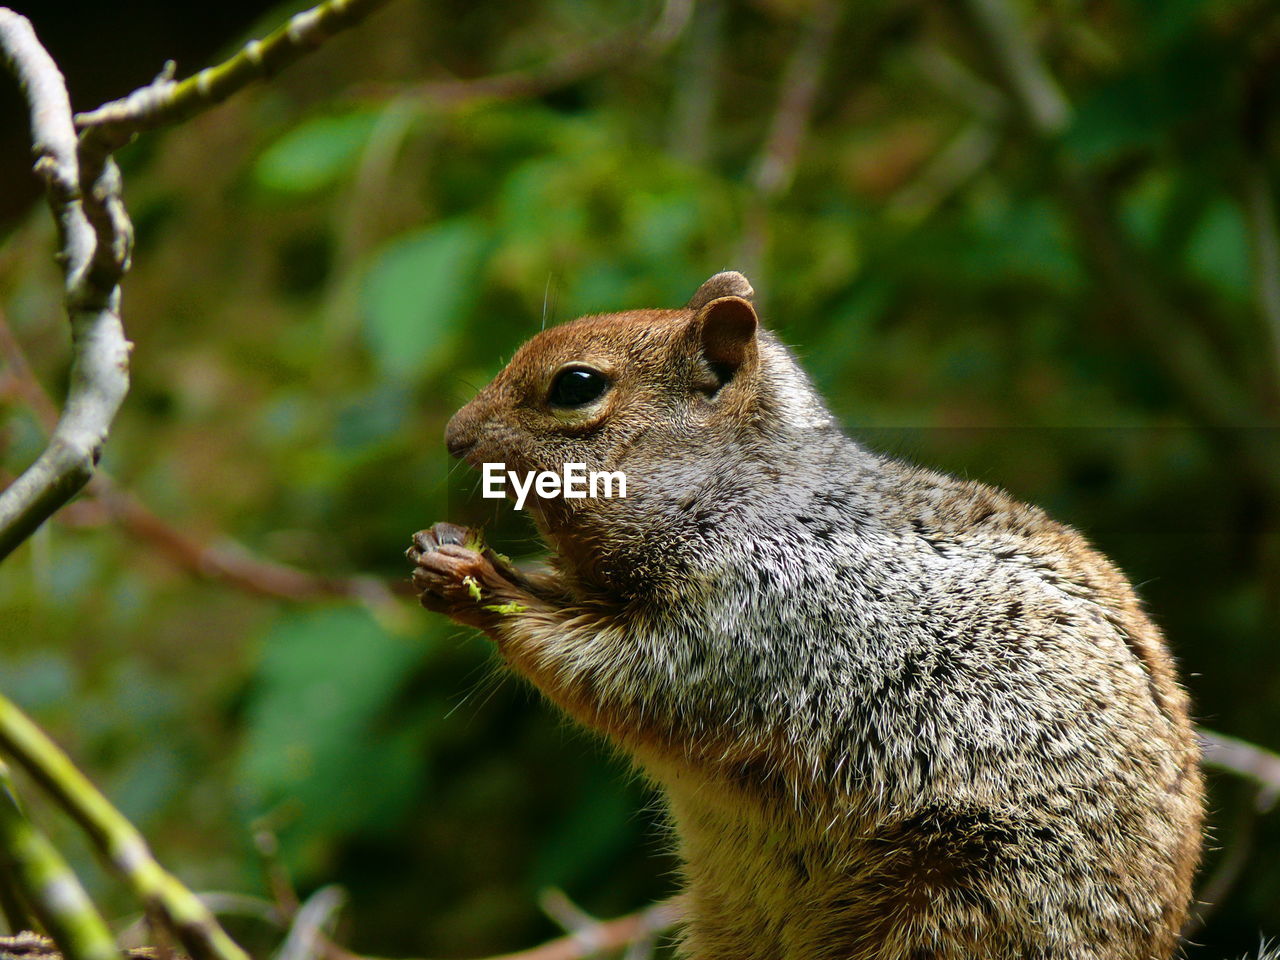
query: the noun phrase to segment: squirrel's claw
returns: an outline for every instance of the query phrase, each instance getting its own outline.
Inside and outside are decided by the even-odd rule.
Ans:
[[[500,571],[476,531],[450,523],[438,523],[431,528],[416,533],[406,556],[414,565],[412,581],[423,607],[447,615],[458,622],[483,629],[488,625],[495,613],[511,609],[520,591]]]

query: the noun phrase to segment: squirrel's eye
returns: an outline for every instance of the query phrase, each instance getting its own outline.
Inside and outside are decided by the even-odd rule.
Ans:
[[[581,407],[598,399],[604,394],[610,385],[609,379],[602,374],[592,369],[583,367],[573,367],[561,371],[552,382],[548,397],[549,404],[554,407],[571,408]]]

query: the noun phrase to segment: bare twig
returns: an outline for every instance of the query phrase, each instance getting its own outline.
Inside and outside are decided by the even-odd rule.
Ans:
[[[338,913],[346,902],[347,896],[343,889],[335,885],[329,885],[321,888],[311,895],[295,912],[286,937],[276,954],[276,960],[320,960],[326,956],[331,942],[329,938]]]
[[[786,192],[794,176],[794,171],[812,115],[821,77],[828,59],[837,25],[844,6],[836,0],[825,0],[815,6],[786,68],[768,135],[752,176],[755,189],[769,199]]]
[[[92,476],[111,422],[128,389],[128,346],[119,315],[119,280],[127,268],[132,234],[120,200],[118,170],[105,154],[88,178],[80,163],[68,95],[61,75],[24,17],[0,7],[0,57],[17,78],[29,107],[36,173],[43,177],[58,230],[61,260],[66,274],[66,304],[71,325],[72,367],[65,411],[42,455],[0,495],[0,560],[9,553],[85,485]]]
[[[1196,907],[1184,925],[1181,935],[1186,940],[1201,930],[1218,907],[1227,899],[1247,864],[1253,848],[1259,811],[1256,796],[1240,812],[1229,843],[1210,874],[1196,894],[1194,901]]]
[[[10,701],[0,696],[0,750],[4,751],[50,794],[60,807],[80,825],[98,850],[132,890],[149,914],[160,915],[194,960],[249,960],[247,954],[227,935],[207,908],[186,888],[155,861],[143,837],[78,770],[67,756]]]
[[[780,84],[778,99],[767,135],[751,176],[755,197],[747,216],[739,262],[749,273],[758,273],[768,241],[767,219],[769,206],[790,188],[812,116],[822,76],[828,61],[835,33],[846,5],[838,0],[820,0],[814,7],[792,54]]]
[[[557,888],[548,888],[541,892],[538,899],[540,907],[544,914],[559,926],[564,931],[575,935],[582,931],[598,926],[599,920],[584,910],[570,899],[563,891]]]
[[[1232,444],[1256,484],[1280,497],[1280,458],[1262,432],[1234,428],[1275,423],[1275,411],[1259,409],[1234,372],[1222,369],[1213,359],[1213,351],[1162,288],[1155,274],[1117,222],[1112,208],[1093,179],[1060,152],[1053,153],[1054,169],[1065,208],[1070,214],[1082,254],[1114,296],[1119,306],[1116,316],[1130,326],[1129,334],[1144,344],[1179,389],[1193,415],[1211,430],[1214,441]],[[975,34],[997,65],[1008,94],[1028,130],[1046,142],[1054,141],[1071,120],[1070,107],[1023,30],[1009,0],[962,0]]]
[[[57,944],[66,960],[120,960],[121,954],[110,931],[69,866],[48,839],[30,823],[22,811],[8,781],[7,770],[0,763],[0,868],[11,877],[29,906]]]
[[[999,142],[998,132],[990,122],[975,120],[963,128],[920,172],[918,176],[893,195],[886,204],[885,213],[890,220],[912,225],[924,220],[950,196],[983,169],[995,155]]]
[[[992,122],[1003,120],[1007,112],[1008,100],[1001,90],[979,76],[945,50],[929,42],[922,42],[911,47],[910,56],[922,76],[931,83],[936,91],[954,100],[967,108],[979,117]]]
[[[262,827],[255,830],[253,834],[254,846],[261,860],[267,886],[276,910],[286,920],[294,916],[301,904],[291,877],[280,856],[280,847],[277,835],[270,829]]]
[[[283,68],[335,32],[357,21],[386,0],[332,0],[298,15],[263,41],[252,41],[234,58],[177,84],[171,63],[149,86],[73,120],[65,85],[55,64],[40,45],[25,18],[0,7],[0,52],[27,95],[37,159],[36,170],[45,180],[59,231],[73,341],[71,380],[64,416],[38,460],[0,495],[0,560],[91,480],[111,423],[128,389],[128,346],[119,315],[119,282],[128,266],[133,233],[120,197],[120,175],[110,155],[140,131],[183,120],[223,100],[252,81]]]
[[[1208,768],[1223,770],[1253,782],[1258,788],[1257,804],[1260,811],[1270,810],[1280,798],[1280,754],[1276,753],[1243,740],[1200,727],[1199,732],[1202,744],[1204,765]]]
[[[1273,365],[1272,374],[1280,384],[1280,232],[1277,228],[1275,194],[1262,161],[1251,158],[1247,164],[1243,175],[1244,207],[1252,248],[1256,290],[1259,308],[1267,333],[1271,340]]]
[[[915,48],[912,58],[921,75],[940,93],[949,96],[975,115],[919,172],[915,178],[896,192],[886,203],[885,214],[891,220],[912,226],[927,218],[950,196],[985,167],[995,156],[1008,115],[1008,99],[1000,90],[978,76],[948,53],[934,45],[926,43]]]
[[[699,165],[706,161],[711,152],[713,123],[719,91],[721,63],[723,59],[723,23],[725,15],[725,0],[702,0],[695,9],[688,37],[676,68],[680,81],[676,86],[668,146],[672,152],[692,164]]]
[[[685,29],[693,9],[693,0],[665,0],[649,31],[638,30],[632,24],[596,43],[568,44],[566,53],[540,66],[468,79],[418,82],[406,87],[396,88],[396,95],[409,95],[437,107],[453,107],[482,100],[505,101],[538,97],[572,84],[621,63],[639,57],[648,59],[659,56],[669,48]],[[387,92],[381,87],[370,87],[370,91],[383,95]]]
[[[326,577],[258,557],[241,547],[216,546],[200,542],[159,517],[137,498],[121,490],[106,471],[99,471],[86,487],[102,509],[131,536],[154,547],[178,567],[201,579],[214,579],[252,594],[299,603],[329,597],[344,597],[361,601],[376,609],[388,609],[394,601],[388,585],[371,576]],[[22,347],[0,309],[0,352],[16,392],[27,402],[44,428],[51,430],[57,422],[56,406],[36,377]]]
[[[266,898],[237,892],[221,891],[199,891],[194,894],[214,915],[219,917],[232,916],[257,920],[276,931],[287,928],[288,920],[276,905]],[[151,919],[143,913],[120,931],[118,939],[126,949],[133,948],[155,950],[152,945],[153,933]]]
[[[220,581],[250,594],[295,602],[305,602],[331,597],[343,597],[361,601],[376,609],[386,609],[393,603],[392,592],[385,583],[372,576],[327,577],[255,556],[245,548],[209,545],[199,542],[162,519],[130,494],[118,489],[111,478],[102,473],[89,489],[127,533],[158,548],[171,562],[195,576]]]
[[[649,939],[674,927],[681,918],[683,907],[682,898],[673,898],[632,914],[578,929],[574,933],[531,949],[489,958],[487,960],[583,960],[601,953],[626,947],[640,940]]]
[[[384,4],[387,0],[329,0],[296,15],[264,39],[250,41],[241,51],[226,61],[178,82],[173,79],[175,68],[171,61],[153,82],[122,98],[75,117],[76,127],[83,133],[85,156],[106,155],[128,142],[139,132],[178,123],[222,102],[249,84],[275,74],[325,42],[335,34],[359,22]]]
[[[1034,46],[1007,0],[966,0],[966,6],[972,19],[985,37],[1008,86],[1018,94],[1017,99],[1032,127],[1042,136],[1052,137],[1062,132],[1070,119],[1070,107],[1063,94],[1042,62]]]
[[[20,884],[12,867],[0,868],[0,908],[8,925],[10,933],[17,934],[25,931],[38,929],[38,919],[33,915],[24,902]],[[21,808],[7,765],[0,761],[0,794],[7,794],[7,797],[0,797],[0,802],[12,802],[13,810],[8,812],[9,816],[24,816],[25,812]],[[3,862],[3,850],[0,850],[0,862]],[[10,853],[10,860],[16,855]]]

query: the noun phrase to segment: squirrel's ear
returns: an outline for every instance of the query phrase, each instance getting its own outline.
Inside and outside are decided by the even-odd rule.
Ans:
[[[751,303],[739,296],[723,296],[712,300],[697,312],[695,322],[704,359],[721,386],[730,381],[739,370],[756,357],[757,316]]]
[[[754,291],[750,283],[744,275],[735,271],[723,271],[711,277],[701,285],[687,304],[687,308],[695,312],[700,310],[712,301],[724,297],[739,297],[749,301],[754,297]]]

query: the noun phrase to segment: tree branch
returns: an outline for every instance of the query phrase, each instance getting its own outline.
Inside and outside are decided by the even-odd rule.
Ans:
[[[161,918],[194,960],[250,960],[247,954],[228,936],[200,900],[156,862],[142,836],[77,769],[64,752],[10,701],[0,696],[0,748],[19,764],[87,834],[95,847],[122,878],[149,913]]]
[[[144,130],[178,122],[220,102],[253,81],[281,69],[379,7],[386,0],[331,0],[296,16],[262,41],[252,41],[237,55],[182,82],[172,81],[172,64],[151,84],[73,120],[64,80],[25,18],[0,6],[0,57],[16,76],[29,104],[37,173],[45,180],[59,235],[60,253],[66,274],[66,300],[72,328],[72,364],[66,409],[41,456],[0,495],[0,561],[92,479],[110,426],[128,388],[128,344],[119,316],[119,281],[128,268],[133,233],[120,196],[120,177],[110,153]],[[219,566],[229,580],[243,572],[243,563],[231,561]],[[273,584],[284,592],[298,587],[277,577]],[[149,518],[127,508],[140,527]],[[251,576],[270,572],[253,568]]]
[[[1242,809],[1230,834],[1230,839],[1221,854],[1213,870],[1202,882],[1193,899],[1194,909],[1184,925],[1180,935],[1187,941],[1200,931],[1220,905],[1226,901],[1248,862],[1254,843],[1259,812],[1256,795]]]
[[[73,872],[49,840],[31,824],[19,806],[8,777],[7,769],[0,763],[0,866],[10,877],[40,922],[51,935],[67,960],[120,960],[121,954],[109,929]]]
[[[1016,93],[1016,99],[1031,127],[1041,136],[1051,138],[1062,132],[1070,121],[1070,106],[1026,34],[1015,13],[1006,0],[965,0],[970,16],[984,39],[1008,87]]]
[[[1130,336],[1145,345],[1180,391],[1193,416],[1212,430],[1215,441],[1232,444],[1258,486],[1280,497],[1280,456],[1257,431],[1236,428],[1275,424],[1275,411],[1260,408],[1241,383],[1243,377],[1214,363],[1212,351],[1161,286],[1152,269],[1117,222],[1112,207],[1092,177],[1058,150],[1050,154],[1063,205],[1070,215],[1081,254],[1118,302],[1117,316],[1128,324]],[[1036,138],[1051,145],[1071,121],[1071,108],[1022,29],[1009,0],[962,0],[971,29],[998,68],[1007,91],[1025,125]]]
[[[839,0],[819,0],[813,9],[791,56],[780,84],[778,98],[767,135],[751,175],[754,198],[746,213],[746,224],[739,254],[740,266],[753,277],[759,274],[768,242],[768,208],[790,188],[812,116],[821,79],[829,58],[835,33],[846,5]]]
[[[395,88],[394,95],[414,97],[434,106],[452,107],[480,100],[505,101],[542,96],[621,63],[638,57],[653,58],[665,52],[685,30],[693,9],[693,0],[665,0],[651,27],[646,31],[630,25],[597,42],[570,45],[566,53],[538,67],[509,71],[470,79],[432,80]],[[380,95],[385,96],[392,92],[379,87],[371,87]]]
[[[328,949],[331,944],[330,933],[338,913],[347,900],[345,892],[337,885],[329,885],[319,889],[294,911],[285,939],[275,953],[276,960],[322,960],[329,955]]]
[[[371,576],[327,577],[255,556],[244,548],[203,544],[164,520],[134,496],[120,489],[109,474],[99,470],[85,488],[112,522],[118,523],[127,534],[156,548],[179,568],[202,579],[214,579],[252,594],[294,602],[304,602],[330,597],[343,597],[361,601],[376,609],[388,609],[394,602],[390,586]],[[0,308],[0,356],[4,361],[15,391],[31,407],[39,424],[52,431],[58,417],[55,405],[34,374],[25,353]]]
[[[570,935],[553,940],[531,949],[489,958],[487,960],[582,960],[626,947],[636,942],[668,931],[680,921],[684,904],[682,898],[677,897],[651,906],[632,914],[577,929]]]
[[[293,16],[288,22],[261,40],[251,40],[233,57],[181,81],[173,81],[175,66],[171,61],[154,81],[133,93],[75,117],[76,128],[81,130],[86,157],[104,156],[126,144],[139,132],[178,123],[222,102],[249,84],[279,72],[341,31],[355,25],[384,4],[387,0],[330,0]]]
[[[88,179],[81,168],[68,95],[63,78],[24,17],[0,7],[0,58],[19,81],[29,109],[36,172],[44,181],[58,230],[60,254],[66,277],[65,296],[71,326],[72,362],[66,408],[44,451],[30,467],[0,495],[0,561],[85,485],[93,474],[111,422],[128,389],[128,345],[119,316],[119,281],[128,266],[131,230],[119,196],[119,174],[105,154]]]
[[[328,597],[343,597],[361,601],[375,609],[386,609],[393,603],[392,592],[385,583],[372,576],[328,577],[255,556],[246,549],[205,544],[188,536],[161,518],[130,494],[120,490],[109,476],[101,473],[90,486],[90,491],[107,509],[112,518],[130,535],[154,546],[180,568],[200,578],[220,581],[247,593],[294,602],[314,601]]]
[[[694,13],[688,39],[673,69],[682,80],[675,86],[667,148],[674,154],[692,165],[703,166],[711,154],[713,125],[720,91],[724,41],[723,34],[727,0],[701,0]]]
[[[1257,800],[1259,809],[1264,811],[1270,809],[1280,797],[1280,755],[1246,741],[1203,728],[1198,729],[1203,751],[1203,764],[1206,768],[1223,770],[1250,781],[1259,788]]]
[[[1265,164],[1258,158],[1249,158],[1243,175],[1244,209],[1251,241],[1257,300],[1265,330],[1271,341],[1273,367],[1272,373],[1280,383],[1280,231],[1277,227],[1275,193],[1268,178]]]

